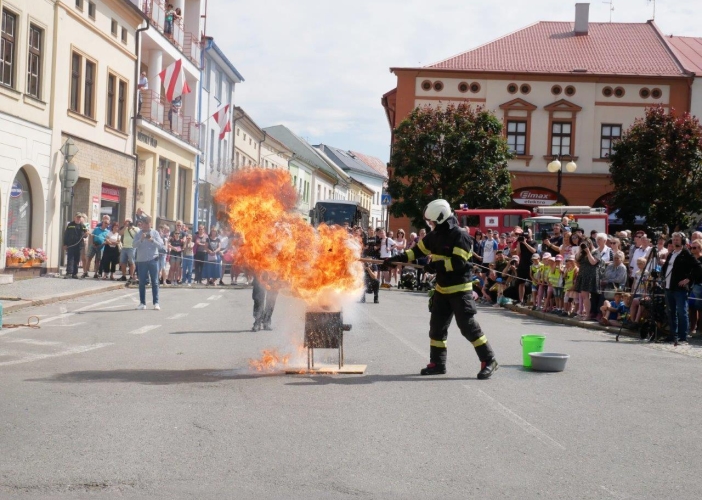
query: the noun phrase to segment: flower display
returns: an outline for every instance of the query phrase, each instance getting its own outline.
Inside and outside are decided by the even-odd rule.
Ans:
[[[6,252],[6,266],[14,266],[31,262],[35,265],[46,261],[46,254],[44,250],[40,248],[35,248],[37,249],[26,247],[22,248],[12,247],[7,247]]]

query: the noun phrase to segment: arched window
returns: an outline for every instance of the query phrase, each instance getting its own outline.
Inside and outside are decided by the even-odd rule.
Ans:
[[[7,247],[31,247],[32,196],[29,181],[24,169],[20,169],[17,174],[11,187],[8,210],[7,237]]]

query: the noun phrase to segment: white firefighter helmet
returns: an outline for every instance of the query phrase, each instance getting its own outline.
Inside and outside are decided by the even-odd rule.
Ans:
[[[424,209],[424,219],[435,223],[440,224],[446,221],[451,216],[452,212],[450,205],[446,200],[438,199],[430,202]]]

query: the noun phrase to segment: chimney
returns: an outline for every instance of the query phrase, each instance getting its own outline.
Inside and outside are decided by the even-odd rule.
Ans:
[[[589,3],[575,3],[576,10],[574,30],[576,36],[584,36],[588,35],[589,13]]]

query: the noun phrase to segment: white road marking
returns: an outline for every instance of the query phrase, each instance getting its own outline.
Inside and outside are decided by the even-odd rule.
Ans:
[[[146,325],[142,327],[132,331],[128,333],[132,334],[143,334],[155,329],[156,329],[162,326],[160,325]]]
[[[103,344],[98,344],[78,346],[62,351],[48,354],[40,354],[20,353],[23,354],[27,354],[23,358],[10,361],[0,362],[0,366],[6,366],[19,364],[36,361],[44,359],[69,355],[87,352],[93,350],[112,345],[112,343],[101,343]]]
[[[51,327],[71,327],[81,325],[86,323],[84,322],[79,322],[75,323],[57,324],[48,325],[44,325],[44,326]]]
[[[4,341],[7,343],[18,343],[35,345],[46,346],[55,345],[59,345],[63,342],[54,341],[50,341],[31,339],[12,339]]]
[[[166,319],[172,320],[179,319],[186,317],[189,314],[187,313],[178,313]]]
[[[115,309],[125,307],[131,307],[131,304],[119,304],[121,305],[108,306],[101,308],[104,309]],[[135,301],[136,299],[138,303],[138,301],[136,298]]]
[[[195,305],[194,304],[193,308],[204,308],[210,305],[210,303],[199,303]]]
[[[208,300],[217,300],[221,298],[223,296],[221,295],[215,295],[208,297],[207,301]]]
[[[562,450],[566,449],[564,446],[528,422],[508,408],[478,388],[477,393],[487,401],[492,408],[519,427],[525,432],[535,437],[546,444],[553,446]],[[468,391],[474,391],[471,387],[467,385],[463,385]]]

